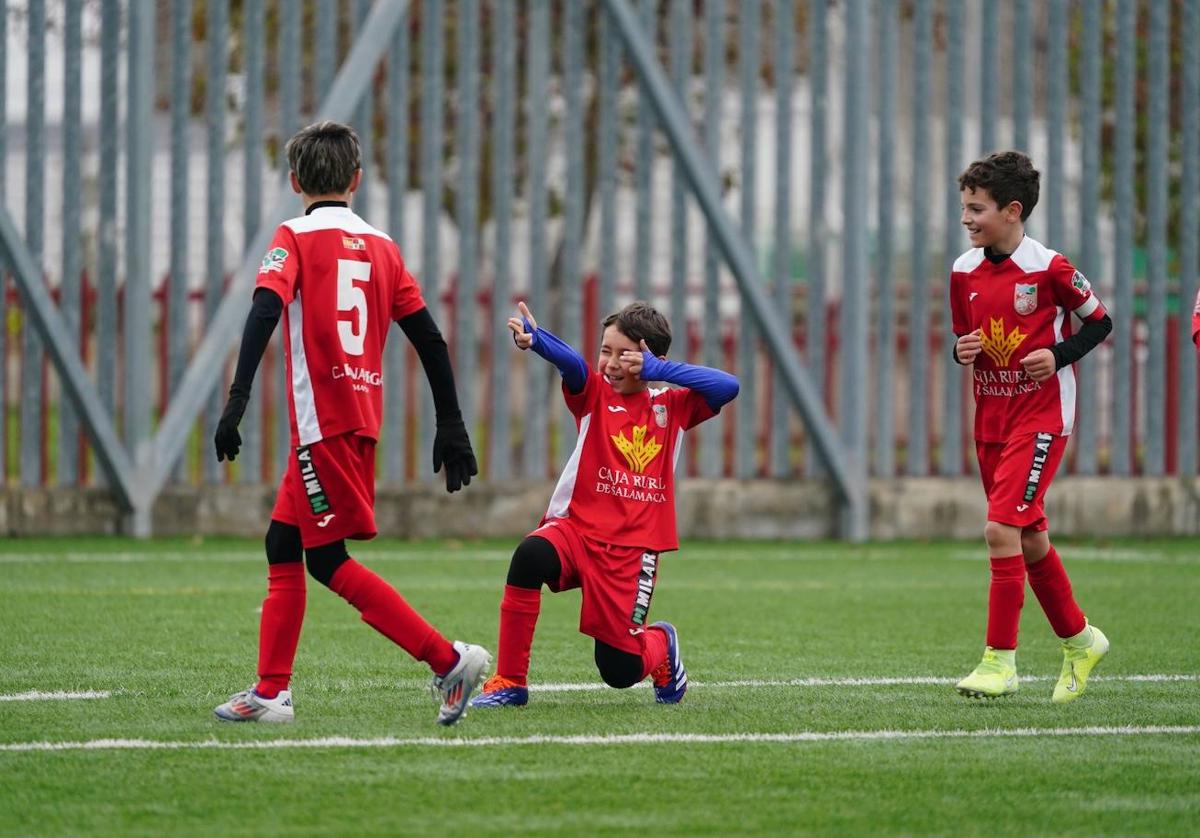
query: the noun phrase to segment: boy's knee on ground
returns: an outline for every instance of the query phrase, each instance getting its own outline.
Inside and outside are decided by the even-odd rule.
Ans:
[[[518,545],[511,559],[507,577],[507,584],[516,587],[537,590],[544,584],[551,584],[557,582],[562,572],[560,559],[554,546],[547,540],[538,536],[528,536]]]
[[[626,652],[597,640],[595,644],[595,662],[602,680],[610,687],[621,689],[631,687],[643,679],[643,663],[640,655]]]
[[[344,541],[340,541],[305,550],[308,571],[311,576],[325,586],[329,587],[332,579],[339,567],[349,558]]]

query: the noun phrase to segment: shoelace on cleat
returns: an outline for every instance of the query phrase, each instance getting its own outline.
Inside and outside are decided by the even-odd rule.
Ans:
[[[661,688],[666,688],[672,686],[672,669],[669,656],[661,662],[651,673],[652,680],[655,686]]]
[[[525,685],[520,684],[513,680],[500,675],[494,675],[485,682],[481,691],[484,694],[492,693],[511,688],[524,688]]]

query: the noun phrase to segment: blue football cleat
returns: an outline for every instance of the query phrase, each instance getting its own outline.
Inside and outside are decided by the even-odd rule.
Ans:
[[[667,656],[661,664],[651,672],[657,702],[667,704],[679,703],[683,698],[688,686],[687,674],[681,658],[676,628],[670,622],[656,622],[651,626],[663,630],[668,638],[668,649]]]
[[[528,688],[502,676],[496,674],[485,683],[480,694],[470,701],[471,707],[488,708],[511,706],[517,707],[524,706],[528,703]]]

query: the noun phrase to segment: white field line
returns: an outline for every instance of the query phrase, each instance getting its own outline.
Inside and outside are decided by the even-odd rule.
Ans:
[[[757,744],[858,741],[872,741],[1103,736],[1200,735],[1200,725],[1181,726],[1111,726],[1042,728],[921,730],[876,730],[823,732],[698,734],[646,733],[599,735],[537,735],[522,737],[439,738],[431,737],[401,738],[390,737],[361,739],[346,737],[330,737],[306,739],[276,739],[261,741],[222,741],[214,739],[195,741],[170,741],[131,739],[103,739],[67,742],[21,742],[0,744],[0,751],[11,752],[115,750],[247,750],[428,747],[432,748],[505,747],[536,745],[595,746],[626,745],[740,743]]]
[[[34,690],[21,693],[4,695],[0,695],[0,702],[30,701],[102,699],[111,697],[111,691],[79,691],[73,692],[63,691],[47,692]]]
[[[826,686],[843,687],[923,685],[948,685],[956,683],[960,678],[933,676],[912,676],[908,677],[816,677],[770,680],[752,679],[710,682],[690,681],[692,687],[709,689],[735,688],[822,687]],[[1200,682],[1200,674],[1137,674],[1121,676],[1095,676],[1091,681],[1102,682]],[[529,689],[533,692],[568,692],[609,690],[605,684],[593,682],[565,683],[530,684]],[[1057,676],[1021,676],[1021,681],[1046,682],[1057,680]],[[649,682],[642,682],[633,688],[649,688]]]

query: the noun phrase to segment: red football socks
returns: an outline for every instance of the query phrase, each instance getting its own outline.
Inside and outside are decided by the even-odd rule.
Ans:
[[[537,620],[540,612],[541,589],[530,589],[506,585],[500,607],[499,648],[497,662],[497,675],[521,686],[526,686],[530,660],[530,653]]]
[[[1055,633],[1062,639],[1081,633],[1086,626],[1086,618],[1074,599],[1071,584],[1056,550],[1052,545],[1044,558],[1027,566],[1030,584]]]
[[[268,565],[268,592],[262,606],[260,625],[258,671],[259,680],[254,692],[265,698],[275,698],[280,691],[288,688],[306,606],[306,589],[304,562],[287,562]]]
[[[661,664],[667,657],[669,645],[669,639],[667,633],[661,629],[653,627],[646,629],[640,636],[642,645],[641,654],[643,673],[643,679]]]
[[[1025,583],[1025,565],[1023,555],[1005,557],[994,557],[990,558],[991,572],[987,634],[986,644],[995,649],[1016,650],[1021,609],[1024,601]]]
[[[418,660],[426,662],[436,674],[444,674],[450,671],[458,661],[458,654],[447,640],[411,607],[395,589],[375,573],[351,558],[343,562],[330,580],[330,588],[345,599],[359,611],[364,621]]]

